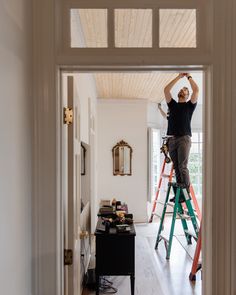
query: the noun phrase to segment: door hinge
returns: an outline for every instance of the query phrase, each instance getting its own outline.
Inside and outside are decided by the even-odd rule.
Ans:
[[[64,124],[70,125],[71,123],[72,125],[73,119],[73,110],[74,109],[70,108],[66,107],[68,108],[64,108]]]
[[[85,239],[89,237],[89,232],[84,230],[80,232],[80,239]]]
[[[69,249],[64,249],[64,265],[72,265],[73,263],[73,250]]]

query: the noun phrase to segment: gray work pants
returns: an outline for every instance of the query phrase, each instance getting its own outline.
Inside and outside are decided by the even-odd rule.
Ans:
[[[169,154],[173,162],[176,176],[176,180],[178,184],[182,184],[189,188],[190,184],[189,171],[187,167],[191,145],[191,137],[187,135],[183,136],[172,137],[168,139],[168,144]]]

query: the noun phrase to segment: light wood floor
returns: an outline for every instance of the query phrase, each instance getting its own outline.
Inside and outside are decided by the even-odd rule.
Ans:
[[[188,278],[192,264],[192,258],[194,254],[196,244],[194,241],[192,245],[187,245],[180,225],[180,221],[176,221],[175,235],[172,246],[171,256],[169,261],[165,260],[166,253],[163,241],[160,243],[157,251],[154,249],[159,223],[145,224],[136,224],[136,250],[135,273],[135,295],[186,295],[201,294],[201,271],[197,275],[197,279],[195,283],[191,283]],[[113,282],[113,286],[118,289],[117,295],[130,295],[130,282],[129,277],[120,277],[109,277],[109,280]],[[95,291],[90,291],[85,289],[82,295],[94,295]],[[165,224],[165,230],[168,235],[170,219],[168,218]]]

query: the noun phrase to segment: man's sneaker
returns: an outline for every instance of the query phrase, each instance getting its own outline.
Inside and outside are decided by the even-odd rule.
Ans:
[[[179,203],[181,203],[185,202],[185,199],[182,193],[179,198]],[[169,201],[175,203],[175,197],[176,196],[172,197]]]
[[[174,193],[176,196],[177,187],[186,188],[187,190],[186,186],[183,184],[177,184],[173,186]],[[179,199],[179,203],[181,203],[185,202],[185,198],[182,190],[181,189]],[[175,203],[175,196],[171,198],[170,201],[171,202]],[[188,190],[187,189],[188,194],[189,194]]]

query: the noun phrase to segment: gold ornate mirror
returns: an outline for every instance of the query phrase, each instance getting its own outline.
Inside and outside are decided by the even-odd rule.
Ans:
[[[112,150],[113,160],[113,175],[122,175],[120,176],[128,175],[132,175],[132,153],[133,151],[130,145],[124,141],[122,140],[116,144],[113,148]]]

